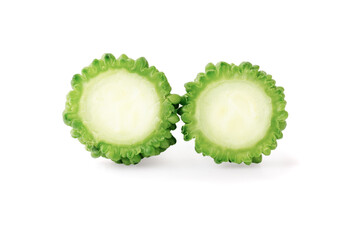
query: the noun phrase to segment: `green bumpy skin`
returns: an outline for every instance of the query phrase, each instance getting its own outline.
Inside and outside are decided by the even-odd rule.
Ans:
[[[117,60],[112,54],[105,54],[100,60],[96,59],[87,67],[82,70],[82,74],[77,74],[73,76],[71,83],[73,89],[67,96],[66,106],[62,116],[65,124],[72,127],[71,134],[73,138],[77,138],[81,143],[85,145],[87,150],[91,152],[92,157],[97,158],[101,156],[112,160],[117,163],[122,163],[126,165],[135,164],[139,163],[142,158],[160,154],[170,146],[176,143],[176,140],[169,131],[176,129],[176,123],[180,120],[177,114],[177,110],[181,97],[175,94],[170,94],[171,88],[164,73],[160,72],[153,66],[149,67],[146,59],[142,57],[136,60],[129,58],[125,55],[121,55]],[[88,91],[84,89],[85,84],[106,72],[118,70],[132,74],[136,74],[142,78],[145,78],[156,89],[152,91],[157,93],[159,101],[158,119],[153,131],[140,141],[130,144],[121,144],[104,141],[97,138],[93,133],[93,129],[87,127],[79,111],[81,103],[81,98],[84,91],[93,93],[93,89]]]
[[[264,71],[259,71],[259,67],[248,62],[242,62],[239,66],[223,62],[219,62],[216,66],[209,62],[205,69],[205,73],[199,73],[194,82],[185,83],[186,93],[181,100],[182,107],[178,111],[184,123],[182,130],[184,136],[184,140],[188,141],[195,138],[195,150],[205,156],[211,156],[217,164],[224,162],[234,162],[239,164],[243,162],[248,165],[252,163],[260,163],[262,160],[262,154],[267,155],[277,147],[277,140],[283,137],[282,131],[286,126],[286,121],[288,114],[285,110],[286,102],[283,87],[276,87],[271,75],[266,74]],[[205,92],[212,91],[206,87],[221,84],[232,84],[234,82],[249,84],[262,91],[268,100],[269,108],[268,127],[264,127],[264,134],[255,143],[250,146],[244,147],[232,147],[221,144],[221,138],[218,143],[216,139],[208,138],[203,132],[207,130],[200,126],[202,121],[198,112],[197,107],[198,103],[203,97],[199,98],[205,90]],[[260,118],[256,118],[255,122],[262,118],[263,109],[259,109]],[[199,109],[204,109],[208,102],[204,101]],[[211,103],[211,107],[206,111],[216,108],[215,104]],[[213,98],[204,98],[209,100],[207,101],[214,102]],[[220,94],[215,94],[215,98],[219,98]],[[237,122],[242,125],[243,121]],[[228,137],[227,132],[224,136]],[[232,139],[230,141],[238,142]],[[239,101],[238,97],[235,101]],[[242,120],[247,119],[247,116]],[[223,127],[219,127],[223,130]]]

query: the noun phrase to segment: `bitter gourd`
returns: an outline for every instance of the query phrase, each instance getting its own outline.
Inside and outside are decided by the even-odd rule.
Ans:
[[[71,84],[73,89],[67,96],[66,106],[63,115],[64,122],[73,128],[71,132],[72,137],[77,138],[95,158],[101,156],[126,165],[139,163],[142,158],[157,155],[177,142],[170,132],[175,129],[178,121],[177,108],[180,101],[180,95],[170,94],[171,88],[164,73],[160,72],[153,66],[149,67],[145,57],[134,60],[123,55],[116,59],[112,54],[106,54],[100,59],[95,59],[90,66],[83,69],[81,74],[74,75]]]
[[[185,125],[181,129],[186,141],[195,138],[195,149],[199,153],[213,157],[216,163],[226,162],[245,163],[245,164],[258,163],[262,161],[262,154],[267,155],[277,146],[277,140],[283,137],[282,131],[285,127],[288,114],[285,110],[284,88],[275,86],[275,82],[271,76],[262,71],[259,71],[259,67],[248,62],[244,62],[238,65],[220,62],[216,65],[209,63],[205,69],[205,73],[199,73],[194,82],[185,83],[186,93],[181,100],[183,107],[178,110]]]

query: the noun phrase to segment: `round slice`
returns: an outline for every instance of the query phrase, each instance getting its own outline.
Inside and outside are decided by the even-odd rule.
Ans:
[[[180,96],[170,94],[171,88],[164,74],[153,67],[149,67],[145,58],[140,58],[135,61],[122,54],[117,60],[112,54],[106,54],[99,60],[95,59],[90,66],[83,69],[82,73],[74,76],[71,83],[73,90],[68,94],[65,110],[63,114],[64,122],[73,128],[71,132],[72,136],[79,139],[81,143],[85,144],[87,150],[91,151],[93,157],[103,156],[118,163],[131,164],[137,164],[142,158],[157,155],[177,142],[170,132],[176,128],[175,122],[178,122],[177,109],[180,100]]]
[[[179,111],[185,124],[182,128],[182,132],[186,141],[196,138],[195,146],[196,152],[213,157],[216,163],[227,162],[232,162],[249,164],[261,162],[262,154],[269,155],[271,151],[277,147],[277,139],[283,138],[282,131],[286,126],[285,119],[289,116],[285,110],[284,89],[281,87],[276,87],[271,75],[267,75],[264,71],[259,71],[259,67],[246,62],[242,63],[238,66],[220,61],[216,66],[210,63],[206,67],[206,72],[198,74],[194,82],[187,83],[185,86],[187,92],[181,100],[182,107]]]

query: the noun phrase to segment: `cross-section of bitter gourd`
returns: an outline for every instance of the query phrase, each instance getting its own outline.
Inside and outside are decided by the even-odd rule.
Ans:
[[[282,132],[285,128],[288,114],[285,110],[286,104],[283,87],[276,87],[271,75],[259,70],[258,66],[245,62],[238,65],[221,62],[216,65],[208,64],[205,69],[205,73],[199,73],[195,81],[184,84],[187,92],[180,100],[183,107],[178,110],[185,125],[181,128],[186,141],[195,138],[195,148],[197,152],[213,157],[216,163],[231,162],[248,164],[261,162],[262,154],[267,155],[277,146],[277,139],[283,138]]]
[[[177,108],[181,98],[177,95],[170,94],[171,88],[164,73],[160,72],[153,66],[149,67],[145,57],[134,60],[122,54],[117,60],[112,54],[106,54],[99,60],[95,59],[90,66],[83,69],[81,74],[74,75],[71,84],[73,89],[67,96],[66,106],[63,116],[64,122],[73,128],[71,134],[74,138],[78,138],[81,143],[86,145],[86,149],[95,157],[103,156],[112,160],[117,163],[122,163],[127,165],[139,163],[142,158],[157,155],[177,142],[170,132],[175,129],[178,121]]]

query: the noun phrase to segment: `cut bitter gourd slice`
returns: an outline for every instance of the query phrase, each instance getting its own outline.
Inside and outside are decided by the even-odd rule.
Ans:
[[[117,163],[136,164],[143,158],[158,154],[177,142],[170,132],[176,128],[175,122],[178,122],[177,109],[180,100],[180,96],[170,94],[171,88],[164,74],[153,67],[149,67],[145,58],[140,58],[135,61],[122,54],[117,60],[112,54],[106,54],[99,60],[94,60],[90,66],[83,69],[81,74],[74,75],[71,83],[74,90],[68,94],[65,110],[63,114],[64,122],[73,128],[71,132],[72,136],[79,139],[91,153],[93,157],[102,156],[111,159]]]
[[[277,145],[277,139],[283,138],[282,131],[286,126],[286,119],[288,114],[285,110],[284,89],[281,87],[276,87],[271,75],[259,70],[258,66],[245,62],[237,66],[233,64],[228,64],[224,62],[220,62],[216,66],[210,63],[206,66],[205,73],[199,73],[194,82],[190,82],[185,85],[187,93],[182,98],[181,103],[183,106],[179,111],[185,124],[182,128],[182,132],[186,141],[190,140],[195,137],[195,149],[199,153],[213,157],[216,163],[227,162],[246,163],[244,164],[259,163],[262,159],[262,154],[269,155],[271,150],[275,149]]]

